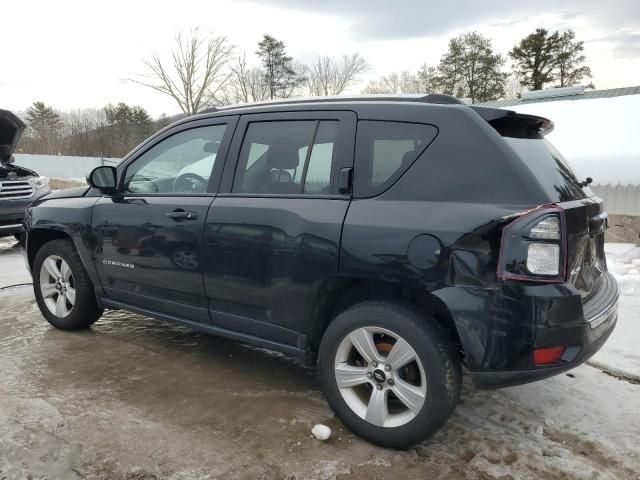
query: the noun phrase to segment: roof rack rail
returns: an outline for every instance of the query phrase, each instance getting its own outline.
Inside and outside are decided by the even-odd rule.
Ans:
[[[239,108],[247,108],[257,106],[309,103],[336,102],[369,101],[398,101],[417,102],[435,104],[465,104],[465,102],[451,95],[433,93],[431,94],[379,94],[326,96],[310,97],[304,97],[249,103],[229,105],[218,107],[211,107],[197,113],[214,113],[223,110]]]
[[[429,94],[421,97],[420,101],[427,103],[442,104],[465,104],[464,101],[456,97],[450,95],[434,93],[435,94]]]

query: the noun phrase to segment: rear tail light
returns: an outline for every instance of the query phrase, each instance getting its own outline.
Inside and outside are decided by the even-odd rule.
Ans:
[[[530,228],[529,233],[529,237],[533,239],[550,240],[560,240],[561,236],[560,225],[560,220],[558,215],[551,215],[543,218]]]
[[[559,282],[564,281],[565,273],[566,254],[563,211],[559,208],[554,206],[544,206],[520,217],[505,227],[503,231],[498,270],[498,278],[528,281]]]
[[[560,258],[560,246],[556,244],[542,243],[532,243],[528,245],[527,252],[526,267],[529,272],[535,275],[554,276],[558,276],[559,272]]]

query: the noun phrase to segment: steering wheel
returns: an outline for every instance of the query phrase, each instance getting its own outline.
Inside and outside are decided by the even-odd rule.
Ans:
[[[176,178],[174,182],[173,187],[174,192],[185,193],[202,193],[206,192],[207,182],[205,179],[198,175],[193,173],[184,173]]]

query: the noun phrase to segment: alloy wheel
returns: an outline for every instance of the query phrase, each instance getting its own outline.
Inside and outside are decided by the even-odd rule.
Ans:
[[[45,304],[51,313],[60,318],[68,316],[72,310],[76,300],[75,282],[70,268],[67,262],[57,255],[50,255],[44,261],[41,266],[39,279],[40,291]]]
[[[415,418],[424,406],[427,396],[426,374],[423,366],[416,352],[406,340],[392,331],[378,327],[362,327],[353,331],[342,340],[337,350],[334,365],[335,379],[340,392],[344,400],[353,412],[371,424],[381,427],[396,427],[406,424]]]

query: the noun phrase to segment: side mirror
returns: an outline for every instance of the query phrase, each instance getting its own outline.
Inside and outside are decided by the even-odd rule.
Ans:
[[[115,194],[117,190],[117,171],[115,167],[111,166],[100,166],[93,169],[87,177],[87,183],[92,187],[97,189],[106,194]]]

